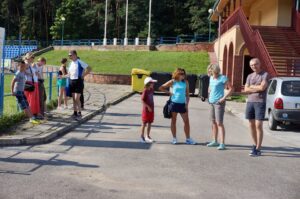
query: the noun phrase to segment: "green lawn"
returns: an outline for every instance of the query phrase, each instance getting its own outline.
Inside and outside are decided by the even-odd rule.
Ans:
[[[163,72],[171,72],[178,67],[182,67],[186,69],[188,73],[193,74],[197,74],[206,73],[206,69],[209,62],[209,58],[208,53],[204,52],[164,52],[154,51],[146,52],[136,51],[132,52],[122,51],[107,51],[105,52],[93,50],[87,50],[85,51],[78,51],[78,56],[84,61],[92,67],[93,72],[97,72],[107,74],[130,74],[132,68],[140,68],[152,71]],[[42,55],[47,59],[47,64],[52,65],[60,65],[60,61],[63,57],[67,57],[69,51],[58,50],[54,50],[46,53]]]

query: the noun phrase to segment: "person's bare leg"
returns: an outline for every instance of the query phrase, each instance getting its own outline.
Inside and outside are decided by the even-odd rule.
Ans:
[[[217,123],[219,124],[216,125],[218,125],[218,129],[220,133],[220,142],[221,144],[225,144],[225,129],[224,124]]]
[[[218,128],[217,124],[215,120],[213,120],[212,123],[212,132],[214,141],[217,142],[218,136]]]
[[[58,107],[61,107],[62,95],[62,88],[60,88],[59,91],[58,103]]]
[[[80,112],[81,112],[81,105],[80,98],[81,94],[80,93],[76,93],[75,96],[76,103],[77,107],[77,111]]]
[[[25,111],[24,112],[27,117],[31,119],[33,116],[33,115],[29,109],[27,108],[23,110]]]
[[[174,139],[175,137],[176,139],[176,125],[177,117],[177,113],[173,112],[172,111],[171,125],[171,131]]]
[[[256,148],[257,150],[261,150],[260,149],[262,145],[263,139],[263,121],[256,120],[255,122],[256,128],[257,143]]]
[[[63,91],[64,102],[64,106],[68,107],[66,106],[68,106],[66,93],[64,89]]]
[[[75,111],[77,111],[77,107],[76,98],[75,99],[76,95],[75,93],[72,93],[73,105],[74,112]]]
[[[146,123],[142,123],[141,128],[141,137],[144,138],[144,134],[146,125]]]
[[[147,136],[150,140],[151,139],[150,135],[151,127],[151,123],[148,123],[147,130]]]
[[[189,139],[190,137],[190,126],[188,113],[186,112],[187,113],[180,114],[183,120],[184,124],[184,128],[186,139]]]
[[[255,120],[249,120],[249,125],[251,133],[251,135],[253,142],[254,145],[257,146],[257,133],[256,129]]]

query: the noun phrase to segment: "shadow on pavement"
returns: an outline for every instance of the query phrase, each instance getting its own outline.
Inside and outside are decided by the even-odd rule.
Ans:
[[[38,165],[28,171],[24,172],[12,171],[6,170],[8,171],[2,170],[0,170],[0,173],[16,174],[25,175],[29,175],[33,172],[46,165],[47,166],[71,166],[89,168],[96,168],[100,167],[98,165],[84,164],[79,163],[74,161],[63,160],[61,159],[57,159],[59,156],[59,154],[56,154],[56,155],[47,160],[37,159],[18,158],[12,157],[4,158],[0,158],[0,162],[12,163],[27,164],[31,164]]]
[[[300,148],[294,147],[277,147],[263,146],[262,148],[263,156],[282,157],[287,157],[300,158]],[[228,144],[226,145],[229,150],[251,150],[252,146],[246,145],[232,145]]]
[[[70,139],[60,144],[65,146],[82,147],[92,147],[111,148],[116,148],[133,149],[148,150],[150,149],[152,145],[150,144],[144,144],[139,142],[121,141],[115,141],[97,140],[84,140],[74,139]]]

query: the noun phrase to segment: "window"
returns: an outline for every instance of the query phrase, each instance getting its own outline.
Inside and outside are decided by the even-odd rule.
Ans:
[[[300,12],[300,0],[296,0],[295,3],[296,3],[295,7],[298,12]]]
[[[293,96],[300,97],[300,81],[296,81],[296,80],[294,81],[285,81],[282,83],[282,87],[281,89],[282,95],[287,96]]]
[[[268,94],[270,95],[274,95],[276,91],[277,84],[277,80],[273,80],[269,87]]]

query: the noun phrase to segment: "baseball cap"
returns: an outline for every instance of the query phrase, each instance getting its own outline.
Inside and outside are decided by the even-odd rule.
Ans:
[[[155,83],[158,81],[151,78],[152,77],[147,77],[146,79],[145,77],[144,84],[145,85],[147,85],[149,83]]]

